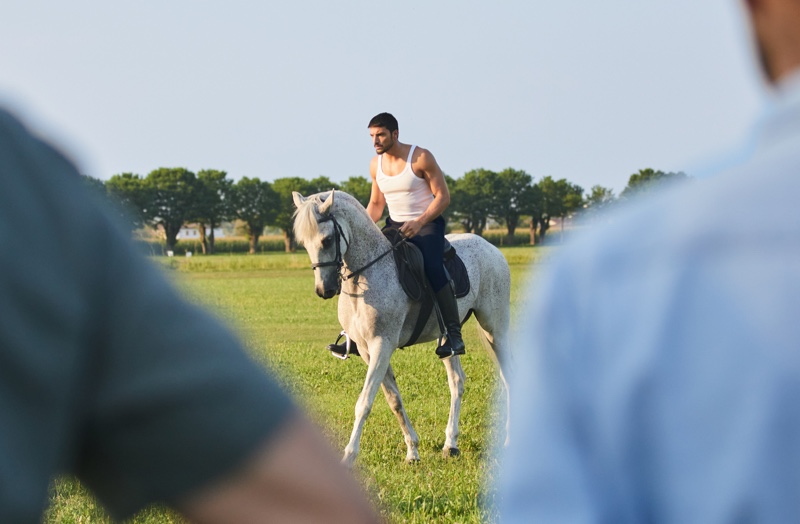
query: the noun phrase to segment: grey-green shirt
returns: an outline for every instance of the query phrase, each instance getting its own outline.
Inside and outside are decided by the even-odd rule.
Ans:
[[[0,522],[37,522],[47,502],[47,487],[54,473],[75,472],[116,517],[124,517],[152,501],[171,501],[236,468],[283,423],[292,408],[288,398],[217,321],[180,299],[160,273],[136,252],[124,231],[118,229],[90,199],[74,167],[52,148],[31,136],[14,118],[0,110]]]

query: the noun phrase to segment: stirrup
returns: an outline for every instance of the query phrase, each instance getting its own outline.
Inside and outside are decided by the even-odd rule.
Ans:
[[[439,359],[444,359],[449,358],[455,355],[455,353],[452,348],[449,344],[447,345],[441,345],[436,348],[435,352]]]
[[[351,347],[351,343],[354,347],[348,334],[343,330],[338,336],[335,343],[327,345],[326,349],[330,351],[333,356],[342,360],[348,359],[350,354],[359,355],[357,349]],[[344,335],[345,339],[345,343],[339,345],[339,342]]]
[[[449,334],[440,337],[438,341],[438,345],[435,351],[436,355],[441,359],[449,358],[453,356],[466,354],[464,347],[459,350],[454,350],[450,342],[450,338]],[[447,341],[444,343],[441,341],[447,338]]]

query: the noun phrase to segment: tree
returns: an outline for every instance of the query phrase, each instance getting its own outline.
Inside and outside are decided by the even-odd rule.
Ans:
[[[543,242],[550,225],[550,219],[563,213],[563,196],[560,192],[558,184],[551,176],[545,176],[538,184],[541,195],[541,211],[539,233],[539,239]]]
[[[153,225],[162,226],[166,239],[166,246],[169,251],[174,249],[180,229],[193,215],[195,208],[195,199],[197,195],[198,187],[197,177],[194,173],[184,168],[159,168],[149,173],[145,179],[143,184],[149,195],[149,204],[146,209],[146,215]]]
[[[585,203],[586,213],[595,214],[603,211],[609,208],[614,203],[616,199],[612,190],[598,185],[596,185],[591,188],[591,192],[587,197]]]
[[[583,205],[583,189],[579,186],[572,184],[565,179],[554,180],[551,176],[546,176],[539,183],[542,195],[542,219],[540,225],[540,238],[543,240],[549,227],[549,223],[552,218],[560,218],[562,234],[563,236],[563,225],[565,217]]]
[[[689,178],[684,172],[666,172],[653,170],[652,168],[641,169],[638,173],[630,174],[628,184],[621,193],[620,198],[627,199],[637,196],[648,194],[652,191],[662,186],[666,183],[684,181]]]
[[[583,188],[579,185],[570,183],[566,179],[562,179],[557,182],[562,186],[562,191],[564,195],[564,201],[563,206],[564,214],[559,216],[561,235],[561,241],[563,241],[564,226],[564,222],[567,217],[571,216],[577,211],[582,209],[584,204],[583,192],[584,192]]]
[[[138,229],[147,224],[148,210],[151,206],[151,195],[142,177],[132,173],[120,173],[112,176],[105,184],[106,191],[113,208],[119,213],[122,223],[127,224],[130,230]]]
[[[195,201],[195,205],[192,220],[198,223],[202,250],[205,255],[214,253],[215,243],[214,229],[233,214],[232,203],[232,193],[233,181],[228,179],[226,171],[212,170],[202,170],[197,173],[198,186]],[[205,231],[207,226],[210,232],[207,239]]]
[[[268,182],[263,182],[257,178],[242,177],[234,186],[232,202],[236,216],[246,224],[250,245],[249,253],[253,254],[257,252],[258,241],[265,227],[274,222],[279,210],[280,201],[279,196]]]
[[[445,173],[443,173],[444,178],[450,194],[451,200],[450,204],[448,205],[442,213],[442,217],[445,219],[446,225],[446,230],[449,231],[450,227],[449,225],[453,219],[455,212],[456,207],[453,202],[453,195],[455,188],[457,184],[457,180],[450,176]],[[385,210],[383,215],[387,215],[387,210]]]
[[[494,208],[495,195],[498,185],[498,174],[492,171],[484,169],[477,169],[468,172],[460,179],[456,183],[451,193],[451,206],[453,206],[453,216],[460,221],[466,231],[481,235]]]
[[[93,194],[97,198],[102,199],[106,197],[107,193],[104,182],[101,180],[88,175],[82,175],[80,179],[84,182],[85,186],[89,188],[89,192]]]
[[[292,252],[296,250],[296,246],[293,228],[295,208],[292,197],[292,192],[297,191],[306,196],[315,192],[308,181],[298,177],[287,177],[285,178],[279,178],[273,181],[272,188],[278,195],[277,213],[271,224],[280,228],[283,232],[285,248],[285,252]]]
[[[362,176],[352,176],[343,183],[341,185],[341,190],[346,192],[357,199],[365,208],[368,205],[371,194],[371,187],[372,189],[371,181]]]
[[[339,185],[331,181],[328,177],[324,176],[319,176],[307,182],[306,183],[306,190],[309,194],[313,194],[321,192],[329,191],[333,189],[340,189]]]
[[[86,188],[93,198],[102,206],[106,207],[112,213],[118,212],[117,205],[113,202],[104,182],[101,180],[88,175],[81,175],[80,178]]]
[[[513,242],[515,231],[519,224],[522,213],[523,215],[525,193],[526,189],[530,187],[532,182],[532,177],[524,171],[508,168],[497,174],[497,183],[494,193],[491,216],[500,222],[506,225],[509,242]]]
[[[530,221],[529,230],[530,238],[529,242],[531,246],[536,244],[536,230],[541,227],[543,212],[543,194],[540,185],[538,183],[530,185],[523,189],[519,199],[520,203],[520,210],[522,214],[530,216]]]
[[[572,215],[576,211],[582,209],[584,202],[583,193],[584,191],[582,187],[576,184],[572,184],[565,179],[563,179],[558,182],[564,185],[563,191],[564,193],[564,210],[565,212],[562,218]]]

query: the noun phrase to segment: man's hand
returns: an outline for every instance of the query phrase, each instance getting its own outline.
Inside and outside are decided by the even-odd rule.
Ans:
[[[423,225],[420,221],[416,220],[410,220],[405,222],[404,222],[400,229],[400,233],[402,234],[404,238],[412,238],[418,234]]]

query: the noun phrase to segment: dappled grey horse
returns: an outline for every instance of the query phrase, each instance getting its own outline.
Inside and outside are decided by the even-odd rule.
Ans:
[[[407,449],[406,462],[419,461],[418,438],[405,411],[390,363],[392,353],[412,336],[421,303],[411,301],[402,289],[392,256],[382,256],[391,250],[391,245],[357,200],[346,193],[330,191],[305,197],[296,192],[292,193],[296,207],[294,231],[297,240],[304,245],[315,268],[315,289],[320,297],[331,298],[340,292],[338,315],[341,326],[356,344],[360,354],[368,366],[365,381],[355,408],[355,424],[341,462],[351,467],[358,453],[362,431],[380,385],[401,427]],[[510,314],[510,271],[501,252],[481,237],[473,234],[458,234],[447,237],[465,264],[471,281],[469,294],[457,300],[462,320],[473,312],[479,324],[479,334],[483,344],[496,364],[505,388],[506,409],[509,403],[508,385],[503,371],[509,358],[508,337]],[[457,455],[458,426],[465,376],[458,355],[444,359],[451,396],[450,409],[443,450],[444,456]],[[435,341],[441,335],[435,314],[431,316],[417,342]],[[506,436],[509,421],[506,416]],[[423,357],[435,358],[432,353]]]

